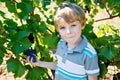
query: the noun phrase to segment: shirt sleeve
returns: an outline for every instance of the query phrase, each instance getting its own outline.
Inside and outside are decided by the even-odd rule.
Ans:
[[[99,71],[98,60],[97,54],[95,54],[91,56],[87,56],[85,62],[85,69],[88,76],[98,76],[99,75]]]

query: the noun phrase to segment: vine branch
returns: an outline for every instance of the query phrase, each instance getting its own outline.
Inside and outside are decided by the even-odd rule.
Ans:
[[[112,13],[111,15],[109,11],[106,6],[105,4],[105,8],[110,18],[112,17]]]
[[[103,20],[114,19],[112,18],[119,17],[120,15],[119,13],[118,15],[112,16],[108,18],[98,19],[100,20],[95,20],[95,22],[103,21]]]

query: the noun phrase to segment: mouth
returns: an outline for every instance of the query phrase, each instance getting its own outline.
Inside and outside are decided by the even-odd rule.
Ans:
[[[75,36],[68,36],[65,38],[73,38]]]
[[[65,39],[72,39],[74,37],[68,37]]]
[[[71,38],[75,36],[72,35],[67,35],[66,38]]]

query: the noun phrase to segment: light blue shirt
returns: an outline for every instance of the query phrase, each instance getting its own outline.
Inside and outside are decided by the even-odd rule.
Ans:
[[[99,71],[98,60],[97,55],[95,50],[87,40],[85,36],[82,36],[82,41],[74,48],[70,50],[68,50],[66,43],[63,39],[60,40],[58,44],[58,47],[56,53],[57,63],[55,75],[55,80],[87,80],[88,76],[97,76],[99,75]]]

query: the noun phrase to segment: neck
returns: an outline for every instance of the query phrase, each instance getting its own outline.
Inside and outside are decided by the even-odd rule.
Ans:
[[[74,43],[67,43],[67,47],[70,49],[75,48],[82,40],[81,36],[80,39]]]

